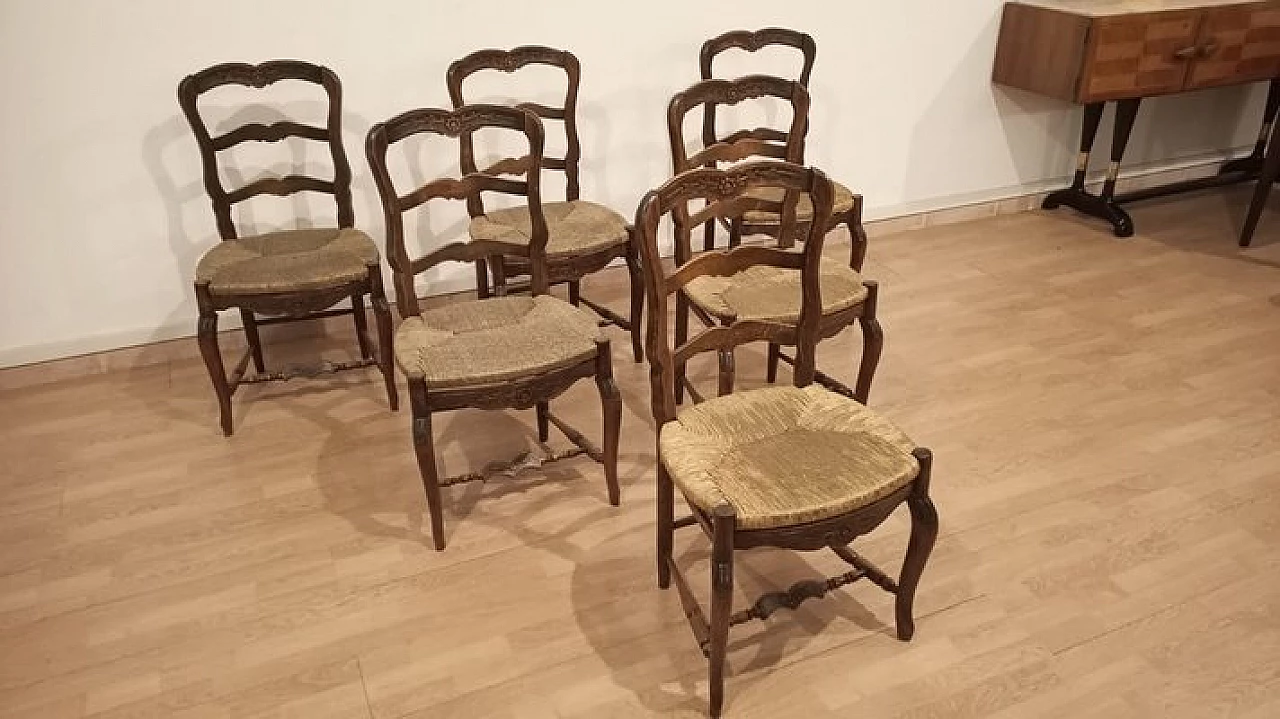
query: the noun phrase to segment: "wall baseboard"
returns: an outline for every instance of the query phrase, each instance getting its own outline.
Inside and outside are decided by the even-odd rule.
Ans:
[[[146,338],[117,337],[117,348],[89,352],[75,342],[0,351],[0,391],[9,390],[119,370],[143,368],[175,361],[197,359],[199,355],[190,324],[158,328]],[[868,236],[874,238],[920,229],[1036,210],[1046,194],[1067,184],[1065,178],[912,204],[868,210],[868,218],[864,223]],[[1176,162],[1131,168],[1119,179],[1119,190],[1130,191],[1214,175],[1223,161],[1246,154],[1250,148],[1238,148],[1233,151],[1201,155]],[[339,317],[274,328],[273,341],[325,336],[347,336],[352,332],[349,318]],[[229,323],[220,340],[227,355],[244,351],[243,335]],[[446,287],[442,298],[468,291],[469,287]],[[1101,171],[1090,178],[1089,186],[1096,191],[1104,179]],[[84,340],[100,346],[107,338],[99,337]],[[58,357],[45,360],[31,358]]]

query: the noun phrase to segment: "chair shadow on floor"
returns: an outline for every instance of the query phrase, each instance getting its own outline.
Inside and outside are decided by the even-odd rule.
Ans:
[[[1127,206],[1133,216],[1138,235],[1175,250],[1199,254],[1280,269],[1280,218],[1276,201],[1269,202],[1249,248],[1239,248],[1238,240],[1254,187],[1252,182],[1232,186],[1146,200]],[[1203,230],[1206,217],[1221,230],[1206,234]]]
[[[615,683],[631,694],[646,710],[663,716],[675,713],[703,716],[706,702],[706,663],[686,625],[674,588],[664,592],[656,587],[654,549],[653,496],[634,497],[625,493],[623,500],[629,510],[642,501],[642,524],[618,527],[613,509],[605,506],[582,515],[554,531],[541,531],[515,518],[499,524],[526,544],[573,563],[570,592],[576,622],[595,655],[607,665]],[[870,633],[892,636],[895,630],[868,610],[856,597],[857,585],[789,612],[782,612],[730,641],[730,677],[773,668],[788,658],[798,658],[804,648],[836,621],[847,621]],[[799,553],[764,549],[744,553],[738,564],[736,602],[740,608],[763,593],[784,590],[793,579],[826,576]],[[705,599],[709,542],[695,529],[677,535],[678,561],[687,569],[694,592]],[[531,516],[566,499],[571,487],[557,485],[553,492],[521,506],[521,516]],[[631,458],[621,466],[634,467],[625,485],[650,479],[653,455]],[[599,542],[590,542],[592,534],[604,537]]]
[[[404,540],[431,546],[431,539],[423,524],[427,512],[426,501],[410,435],[410,412],[390,413],[372,403],[371,410],[389,415],[367,421],[338,420],[321,409],[294,404],[292,411],[328,432],[316,459],[315,486],[326,496],[326,509],[347,519],[355,529],[365,534]],[[495,470],[525,451],[538,451],[532,411],[461,410],[434,414],[435,449],[442,477]],[[599,496],[605,510],[609,508],[600,466],[583,455],[508,474],[497,472],[486,481],[474,481],[442,489],[446,538],[452,539],[459,528],[472,521],[489,521],[496,516],[487,506],[501,507],[501,499],[555,487],[557,494]],[[623,501],[637,478],[620,472]],[[549,446],[556,451],[568,448],[569,441],[553,433]],[[620,466],[626,467],[630,458],[620,452]],[[378,400],[371,390],[370,403]]]

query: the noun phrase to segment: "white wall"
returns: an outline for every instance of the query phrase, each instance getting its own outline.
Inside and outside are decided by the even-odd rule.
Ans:
[[[669,169],[663,115],[669,95],[696,79],[699,42],[726,29],[782,25],[808,30],[819,42],[809,160],[867,196],[870,218],[1039,190],[1061,181],[1072,170],[1080,112],[1066,104],[993,87],[989,82],[1000,0],[862,2],[749,0],[726,2],[575,0],[444,2],[433,0],[228,0],[200,3],[166,0],[4,0],[0,13],[0,367],[191,334],[195,317],[189,281],[197,257],[217,236],[201,183],[197,150],[174,99],[182,75],[219,61],[296,57],[328,64],[344,79],[347,146],[356,175],[356,219],[381,242],[381,219],[361,148],[368,125],[410,107],[447,105],[442,73],[449,61],[474,49],[536,43],[571,49],[585,68],[580,102],[584,195],[630,214],[642,192],[665,179]],[[1260,112],[1260,88],[1220,90],[1146,103],[1127,159],[1133,165],[1225,152],[1252,143]],[[263,227],[283,218],[289,203],[248,217]],[[450,284],[471,274],[459,267]]]

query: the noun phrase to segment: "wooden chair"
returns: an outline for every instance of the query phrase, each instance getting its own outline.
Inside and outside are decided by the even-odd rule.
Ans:
[[[800,51],[802,58],[801,70],[795,79],[807,90],[816,58],[816,44],[811,36],[794,30],[779,28],[767,28],[756,31],[739,30],[727,32],[704,42],[700,51],[700,75],[703,80],[716,79],[714,71],[715,58],[734,49],[754,53],[766,47],[788,47]],[[707,107],[703,117],[703,142],[708,146],[717,143],[716,116],[713,107]],[[785,144],[790,134],[773,128],[761,127],[750,131],[755,137]],[[807,135],[807,120],[801,135]]]
[[[816,57],[816,44],[811,36],[794,30],[779,28],[767,28],[756,31],[731,31],[704,42],[700,52],[700,72],[703,80],[715,79],[714,66],[716,58],[731,50],[736,49],[754,53],[766,47],[787,47],[797,49],[802,55],[801,69],[796,79],[807,91]],[[853,267],[860,272],[865,258],[867,239],[861,222],[863,198],[839,183],[834,183],[835,199],[830,223],[832,229],[842,224],[847,227],[853,246]],[[746,136],[777,143],[787,143],[794,131],[784,132],[774,128],[762,127],[733,133],[728,137]],[[747,217],[743,227],[736,228],[738,238],[743,231],[750,233],[771,233],[770,227],[776,227],[778,220],[762,213]],[[722,140],[716,128],[716,114],[714,105],[704,107],[703,124],[703,146],[711,146]],[[809,125],[807,117],[799,132],[800,157],[802,162]],[[714,242],[713,227],[708,226],[704,242],[709,248]],[[803,220],[807,213],[802,200],[798,216]]]
[[[370,128],[365,148],[384,209],[388,260],[393,270],[395,292],[403,321],[395,334],[395,359],[408,381],[413,417],[413,440],[430,512],[433,542],[437,550],[445,548],[440,487],[483,478],[475,474],[440,480],[435,459],[431,425],[433,413],[463,408],[495,409],[536,407],[539,440],[546,443],[552,423],[584,453],[603,465],[610,504],[618,506],[617,454],[621,417],[621,396],[613,380],[610,345],[592,315],[548,294],[546,251],[549,227],[540,209],[539,173],[544,133],[539,119],[529,111],[507,107],[474,104],[457,110],[415,109]],[[499,169],[483,172],[466,171],[460,179],[440,178],[402,195],[395,189],[387,164],[388,147],[411,136],[433,134],[459,138],[482,128],[505,128],[523,133],[528,143],[528,155],[497,164]],[[470,201],[480,192],[495,192],[526,197],[531,225],[526,241],[478,240],[448,243],[419,258],[411,258],[405,243],[403,214],[437,199]],[[531,296],[503,296],[456,302],[434,309],[419,309],[413,278],[444,262],[475,262],[504,253],[524,258],[531,274]],[[601,450],[549,410],[549,402],[582,378],[594,377],[602,400],[605,449]],[[525,180],[509,179],[524,173]]]
[[[668,107],[668,130],[675,174],[758,156],[801,163],[803,130],[808,120],[809,95],[800,83],[770,76],[749,76],[733,80],[705,80],[674,96]],[[690,308],[704,324],[728,323],[736,319],[764,319],[795,322],[800,309],[798,278],[761,265],[733,276],[692,282],[676,300],[676,342],[687,339]],[[883,331],[876,317],[878,285],[858,274],[866,244],[853,242],[848,265],[827,259],[821,266],[824,302],[819,337],[832,337],[857,322],[865,338],[855,390],[821,371],[816,378],[824,386],[866,403],[883,348]],[[770,96],[790,102],[792,113],[790,129],[776,137],[760,131],[738,132],[689,153],[683,129],[686,116],[698,107],[713,115],[718,105],[734,105]],[[754,209],[723,223],[731,228],[731,247],[739,246],[743,233],[761,233],[776,238],[780,247],[791,247],[800,230],[816,222],[824,233],[831,227],[829,216],[818,217],[811,198],[802,192],[795,199],[795,231],[787,230],[776,212]],[[692,229],[699,224],[713,228],[720,220],[692,221],[683,209],[676,208],[675,255],[678,264],[688,261],[692,253]],[[841,222],[851,222],[850,231],[860,233],[860,203],[847,205],[849,196],[836,187],[833,203],[845,202]],[[721,353],[720,394],[731,393],[734,380],[733,354]],[[795,363],[776,343],[769,343],[767,381],[776,382],[778,360]],[[752,196],[781,206],[782,194],[775,187],[752,189]],[[686,385],[684,369],[679,367],[676,397],[681,402]],[[708,232],[704,252],[714,246],[713,235]]]
[[[657,562],[659,588],[667,589],[674,578],[684,610],[700,648],[709,659],[711,715],[721,715],[728,628],[802,603],[864,577],[896,596],[897,637],[908,641],[914,633],[912,600],[938,531],[937,515],[928,495],[932,454],[916,446],[898,429],[860,403],[813,384],[815,348],[822,320],[821,249],[824,234],[821,222],[810,227],[802,251],[748,245],[703,253],[665,276],[661,268],[657,237],[661,220],[692,200],[710,204],[691,218],[696,222],[740,215],[763,206],[755,190],[768,187],[775,193],[808,192],[817,221],[829,215],[834,190],[821,172],[786,163],[757,162],[729,170],[697,169],[685,172],[643,197],[636,218],[648,297],[647,350],[651,365],[652,409],[659,431],[657,446]],[[706,329],[689,340],[669,343],[667,301],[701,278],[730,276],[763,265],[801,275],[799,321],[789,322],[744,318]],[[797,346],[794,387],[775,386],[712,398],[677,413],[675,391],[679,367],[700,352],[729,351],[738,344],[762,339]],[[803,581],[784,592],[767,594],[745,610],[733,612],[734,551],[764,546],[806,551],[829,548],[852,567],[847,573],[822,581]],[[910,509],[912,528],[904,564],[897,582],[852,550],[847,544],[878,526],[904,501]],[[675,528],[699,525],[712,541],[710,622],[672,555]],[[674,517],[674,487],[678,487],[692,511],[680,520]],[[793,222],[794,209],[785,201],[770,208],[788,223]]]
[[[206,191],[210,197],[222,241],[198,261],[194,288],[199,312],[197,332],[200,349],[217,395],[222,431],[229,437],[233,431],[231,396],[241,384],[377,365],[382,373],[391,409],[399,408],[391,360],[391,319],[383,287],[378,248],[366,234],[354,228],[350,169],[341,138],[341,87],[338,77],[328,68],[296,60],[278,60],[255,65],[237,63],[219,64],[184,78],[178,88],[179,103],[200,147]],[[327,126],[316,127],[285,120],[271,124],[251,123],[212,137],[197,106],[201,94],[228,84],[260,88],[285,80],[299,80],[323,86],[328,98]],[[353,314],[362,361],[333,364],[316,371],[267,373],[258,326],[338,315]],[[222,186],[216,153],[248,141],[277,142],[289,137],[299,137],[329,144],[334,170],[332,181],[299,175],[262,178],[230,192]],[[283,196],[305,191],[333,194],[337,205],[337,227],[289,230],[239,237],[230,211],[233,205],[262,194]],[[227,377],[218,343],[218,311],[239,308],[249,348]],[[368,336],[363,296],[370,296],[378,331],[377,353]],[[351,309],[330,309],[343,299],[351,299]],[[245,375],[251,357],[256,374]]]
[[[580,199],[579,162],[581,153],[576,121],[576,107],[580,78],[580,64],[570,52],[536,46],[521,46],[508,51],[493,49],[478,51],[452,63],[447,70],[447,85],[455,109],[466,104],[463,86],[468,77],[485,70],[511,73],[530,65],[545,65],[563,70],[568,82],[563,106],[551,107],[529,102],[519,104],[544,119],[563,122],[568,147],[563,158],[541,157],[543,168],[563,171],[566,176],[566,202],[545,202],[542,208],[550,235],[547,251],[550,284],[568,283],[570,302],[575,305],[584,304],[612,323],[630,332],[635,362],[643,361],[640,321],[643,304],[643,292],[638,257],[626,218],[606,207]],[[473,219],[469,230],[473,239],[498,241],[506,244],[527,242],[530,229],[530,212],[526,206],[487,211],[478,197],[467,205]],[[619,257],[625,260],[629,269],[631,291],[629,320],[580,294],[580,282],[586,275],[600,270]],[[505,255],[493,260],[494,283],[499,293],[507,292],[507,277],[529,274],[528,261],[518,255]],[[473,137],[463,136],[461,154],[463,172],[477,172]],[[482,293],[487,292],[488,282],[481,264],[478,271]]]

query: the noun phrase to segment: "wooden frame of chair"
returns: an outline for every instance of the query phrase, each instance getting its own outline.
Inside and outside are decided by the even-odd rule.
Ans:
[[[219,64],[183,78],[178,89],[179,104],[197,140],[202,161],[204,186],[211,200],[219,234],[224,241],[238,238],[231,211],[233,205],[259,195],[285,196],[304,191],[328,193],[335,197],[339,228],[352,228],[354,224],[351,190],[351,172],[341,138],[342,89],[337,75],[327,68],[298,60],[275,60],[256,65],[241,63]],[[222,431],[229,437],[233,431],[231,397],[241,384],[377,365],[383,376],[391,410],[399,409],[391,355],[391,317],[384,291],[380,263],[367,264],[367,274],[363,279],[338,286],[308,291],[243,295],[213,294],[208,281],[197,281],[194,288],[199,315],[197,330],[198,343],[218,400]],[[250,123],[213,138],[198,109],[199,96],[225,84],[261,88],[285,80],[301,80],[322,86],[328,97],[327,125],[322,128],[284,120],[270,124]],[[362,360],[341,363],[316,371],[266,373],[259,326],[342,315],[353,315]],[[229,192],[222,186],[216,154],[246,141],[276,142],[294,136],[329,144],[335,173],[332,182],[301,175],[263,178]],[[218,344],[218,310],[239,308],[249,348],[228,377]],[[370,297],[378,332],[377,353],[369,339],[363,299],[366,294]],[[350,299],[352,308],[336,310],[331,307],[343,299]],[[245,377],[250,359],[257,374]]]
[[[816,43],[810,35],[791,29],[771,27],[753,31],[740,30],[727,32],[704,42],[700,51],[700,73],[703,80],[714,79],[714,60],[721,54],[732,49],[755,53],[767,47],[787,47],[797,49],[802,54],[802,65],[797,80],[807,90],[816,58]],[[867,250],[867,237],[862,224],[863,197],[855,192],[850,210],[833,214],[830,223],[832,229],[844,223],[850,236],[851,247],[850,267],[860,272],[864,263]],[[770,234],[770,225],[746,224],[730,228],[730,244],[738,243],[742,234]],[[703,141],[708,146],[717,143],[714,108],[707,107],[703,119]],[[747,131],[748,135],[767,140],[786,143],[791,135],[771,128],[757,128]],[[779,360],[788,359],[777,346],[770,346],[767,371],[771,381],[775,378]],[[800,158],[802,163],[809,126],[807,117],[800,138]],[[714,225],[705,229],[704,246],[714,246]]]
[[[668,589],[674,579],[686,617],[700,647],[709,660],[711,715],[719,717],[724,701],[724,676],[729,627],[768,616],[781,607],[794,609],[804,601],[865,577],[895,595],[897,636],[908,641],[914,634],[913,608],[914,594],[938,532],[937,515],[928,494],[932,460],[928,449],[919,448],[912,452],[920,468],[916,478],[888,496],[856,510],[824,520],[770,529],[740,529],[734,506],[726,500],[706,512],[690,501],[691,515],[676,520],[674,513],[674,484],[662,460],[659,443],[657,466],[657,571],[659,588]],[[830,212],[832,189],[822,172],[787,163],[755,162],[728,170],[696,169],[685,172],[643,197],[635,221],[641,248],[649,309],[646,340],[651,369],[652,409],[658,430],[676,418],[678,369],[697,353],[731,351],[737,345],[762,339],[797,346],[795,385],[802,388],[814,380],[814,355],[821,324],[821,290],[818,280],[823,232],[810,227],[803,252],[750,245],[707,252],[679,266],[672,275],[663,275],[656,236],[661,219],[691,201],[705,200],[709,205],[691,218],[695,222],[732,216],[762,205],[761,200],[743,197],[744,188],[770,186],[811,193],[816,217]],[[803,300],[799,323],[785,324],[745,320],[706,328],[691,339],[668,344],[668,296],[679,293],[692,280],[703,275],[728,275],[760,262],[802,271]],[[732,613],[734,551],[764,546],[806,551],[828,548],[853,567],[849,572],[826,580],[800,582],[784,592],[766,594],[746,610]],[[901,574],[896,582],[847,546],[852,540],[875,529],[904,501],[912,517],[911,535]],[[674,529],[697,525],[712,540],[710,621],[695,597],[673,555]],[[790,198],[778,207],[785,224],[793,222]]]
[[[628,226],[629,240],[625,244],[579,254],[548,258],[549,283],[553,285],[567,283],[570,302],[575,305],[584,304],[610,322],[630,333],[635,362],[643,361],[641,322],[644,298],[638,255],[632,229]],[[451,63],[446,73],[446,82],[454,109],[466,105],[462,86],[469,77],[483,71],[498,71],[510,74],[530,65],[542,65],[558,68],[566,74],[567,87],[563,105],[557,108],[527,101],[518,105],[535,113],[540,119],[562,121],[568,146],[563,158],[541,157],[543,169],[564,171],[566,178],[566,201],[580,201],[580,176],[579,169],[581,150],[576,119],[576,109],[581,73],[579,60],[571,52],[540,46],[520,46],[510,50],[490,49],[477,51]],[[628,267],[630,286],[630,317],[626,318],[581,294],[580,285],[582,278],[604,268],[618,257],[624,259]],[[508,276],[529,274],[528,262],[517,256],[504,255],[492,263],[496,292],[523,289],[506,284]],[[461,144],[461,161],[464,172],[477,172],[473,136],[465,135]],[[479,290],[483,295],[489,292],[486,265],[477,265]],[[467,206],[472,218],[486,214],[482,200],[477,198]]]
[[[802,53],[802,68],[796,80],[807,90],[816,58],[816,43],[809,34],[785,28],[765,28],[757,31],[740,30],[727,32],[704,42],[700,51],[700,73],[703,80],[715,79],[714,62],[719,55],[733,49],[754,53],[768,47],[791,47]],[[853,194],[853,208],[846,212],[833,214],[830,223],[832,229],[842,224],[846,225],[853,245],[851,266],[860,272],[865,259],[867,240],[862,223],[863,197]],[[734,133],[772,142],[787,143],[793,133],[765,127]],[[703,118],[703,142],[706,147],[728,138],[719,138],[716,128],[716,115],[712,106],[706,106]],[[743,234],[770,233],[770,226],[757,224],[731,228],[731,242],[735,242]],[[800,159],[802,163],[809,125],[807,116],[800,134]],[[714,226],[707,226],[704,244],[707,248],[714,246]]]
[[[712,167],[753,157],[772,158],[802,164],[804,130],[808,123],[809,95],[800,83],[771,76],[756,75],[730,80],[703,80],[673,97],[668,106],[667,122],[674,169],[677,174],[699,167]],[[777,136],[767,129],[738,132],[705,146],[690,155],[686,146],[683,127],[686,116],[698,107],[714,118],[716,105],[733,105],[762,97],[775,97],[788,101],[793,109],[790,130]],[[835,378],[818,370],[816,377],[824,386],[866,403],[883,348],[884,333],[877,319],[878,283],[864,279],[867,295],[864,301],[823,316],[818,333],[822,340],[835,335],[857,322],[863,332],[864,342],[855,389],[851,389]],[[675,256],[679,264],[692,256],[692,228],[700,224],[708,229],[703,252],[714,248],[713,228],[721,220],[691,221],[681,209],[676,210]],[[705,324],[714,324],[719,320],[680,295],[676,304],[676,337],[679,342],[688,336],[688,317],[691,311]],[[772,225],[766,234],[776,237],[781,247],[789,247],[810,222],[796,219],[794,232],[783,223]],[[734,380],[733,353],[721,353],[720,393],[731,393]],[[777,343],[769,343],[767,381],[776,382],[779,359],[794,364],[796,359],[784,354]],[[731,228],[731,247],[739,246],[742,234],[760,229],[737,218],[725,221]],[[861,203],[856,201],[853,210],[841,216],[840,222],[852,222],[849,231],[861,233]],[[849,267],[859,272],[865,252],[865,243],[853,242]],[[676,398],[681,401],[687,382],[681,368]],[[819,223],[824,233],[834,226],[829,220]]]
[[[537,115],[524,109],[487,105],[470,105],[456,110],[414,109],[370,128],[365,147],[384,210],[388,259],[394,274],[397,303],[404,318],[421,314],[414,285],[414,277],[443,262],[477,262],[505,253],[523,251],[531,272],[531,289],[534,296],[547,294],[549,285],[545,257],[548,230],[539,208],[539,159],[543,150],[543,128]],[[571,366],[492,384],[431,389],[423,378],[409,378],[415,452],[428,502],[434,546],[438,550],[445,548],[441,486],[482,478],[474,474],[441,480],[436,464],[432,432],[432,414],[462,408],[495,409],[536,409],[539,439],[546,442],[552,424],[585,453],[603,465],[610,504],[618,506],[617,454],[623,401],[612,376],[612,358],[608,339],[597,339],[595,355]],[[405,244],[403,214],[434,199],[465,200],[469,203],[481,192],[495,192],[525,196],[533,209],[533,237],[525,249],[516,251],[509,245],[479,241],[448,243],[417,259],[411,257]],[[460,179],[438,178],[402,196],[396,191],[386,162],[388,147],[408,137],[428,133],[455,138],[464,137],[482,128],[502,128],[522,132],[530,143],[527,157],[509,160],[483,172],[464,172]],[[594,377],[602,401],[604,449],[595,447],[584,436],[550,411],[549,402],[581,379]],[[523,182],[499,176],[507,174],[525,175]]]

